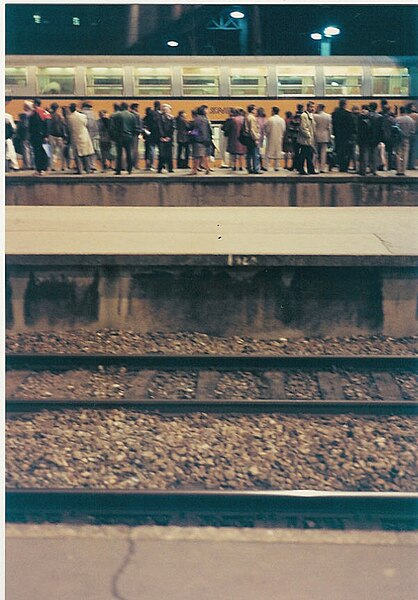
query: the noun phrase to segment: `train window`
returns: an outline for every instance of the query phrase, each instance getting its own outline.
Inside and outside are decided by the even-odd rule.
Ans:
[[[277,96],[299,96],[313,96],[315,92],[314,86],[315,84],[315,66],[290,66],[282,65],[277,67]]]
[[[346,67],[324,67],[325,83],[325,96],[354,96],[362,94],[362,78],[363,72],[362,67],[358,66]]]
[[[409,96],[409,74],[407,68],[397,67],[377,67],[372,69],[373,95],[384,96],[388,95],[393,96]]]
[[[113,67],[98,67],[96,68],[87,68],[86,71],[87,95],[123,95],[124,81],[123,68]]]
[[[242,68],[230,68],[230,88],[232,97],[249,96],[265,96],[267,88],[267,72],[265,67],[259,67],[250,69]]]
[[[171,95],[172,91],[172,78],[170,69],[162,68],[137,68],[135,76],[135,95],[156,96],[162,96]]]
[[[12,86],[25,87],[27,84],[27,69],[23,67],[5,67],[5,86]]]
[[[219,70],[216,68],[194,67],[185,67],[182,69],[183,85],[183,95],[188,96],[215,96],[219,95]]]
[[[37,88],[39,94],[53,95],[56,94],[74,94],[75,74],[74,68],[70,67],[45,67],[43,68],[39,68],[37,74]]]

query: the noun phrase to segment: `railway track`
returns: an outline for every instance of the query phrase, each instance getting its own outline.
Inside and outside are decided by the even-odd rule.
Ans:
[[[236,525],[241,526],[264,526],[304,528],[414,530],[418,525],[417,511],[418,493],[323,492],[304,490],[281,491],[271,490],[264,491],[152,490],[141,490],[137,491],[89,489],[6,489],[6,519],[10,522],[43,521],[92,523],[99,524],[109,523],[170,525],[175,524],[192,524],[222,526]]]
[[[14,382],[9,385],[7,412],[35,411],[45,409],[57,410],[80,407],[97,408],[111,408],[120,407],[153,410],[169,413],[182,413],[195,411],[214,412],[244,412],[249,413],[272,412],[294,412],[334,413],[349,411],[361,414],[369,413],[378,414],[410,414],[416,412],[417,402],[405,398],[394,376],[398,372],[415,373],[418,365],[418,359],[413,356],[328,356],[276,356],[154,355],[101,355],[22,354],[7,356],[7,366],[9,373],[14,372]],[[61,372],[81,369],[92,370],[122,367],[127,370],[138,372],[127,397],[119,398],[61,398],[55,394],[51,397],[23,399],[14,391],[30,372],[50,371]],[[241,399],[217,398],[213,393],[223,372],[252,371],[260,375],[267,391],[264,398]],[[165,398],[147,398],[147,391],[153,378],[160,372],[169,372],[187,370],[195,373],[197,378],[194,398],[169,399]],[[340,370],[371,373],[380,399],[375,400],[346,399]],[[319,399],[293,397],[285,392],[285,374],[293,370],[304,372],[315,372],[318,388]]]

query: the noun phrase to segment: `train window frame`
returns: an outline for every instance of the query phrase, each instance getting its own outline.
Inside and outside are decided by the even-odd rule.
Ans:
[[[191,97],[198,96],[211,98],[219,96],[220,90],[220,69],[217,67],[182,67],[181,72],[182,95],[185,97]],[[197,83],[191,83],[185,84],[185,76],[194,76],[197,80],[206,78],[213,76],[214,78],[213,93],[207,93],[208,86],[212,84],[197,81]],[[185,92],[187,87],[191,92]],[[196,74],[192,72],[196,70]],[[206,88],[206,92],[202,91]],[[187,71],[191,71],[188,74]]]
[[[95,67],[89,66],[85,68],[85,89],[88,96],[93,96],[102,97],[111,96],[122,97],[125,95],[126,77],[125,67],[119,67],[115,66],[109,67]],[[121,76],[121,86],[115,86],[104,84],[96,87],[107,88],[105,92],[97,93],[94,83],[90,85],[89,82],[89,74],[94,75],[93,70],[100,71],[104,71],[103,75],[110,70],[109,76],[113,72],[119,71],[118,76]],[[115,89],[121,87],[121,91],[116,93]]]
[[[263,66],[262,67],[257,66],[253,67],[245,68],[239,67],[231,67],[229,71],[229,95],[231,98],[260,97],[266,97],[268,88],[268,72],[267,67]],[[250,78],[257,79],[258,83],[246,83],[245,80]],[[234,84],[233,78],[242,78],[242,82]],[[264,84],[259,82],[264,79]]]
[[[388,66],[386,67],[372,67],[371,71],[372,91],[372,97],[379,97],[392,96],[394,97],[405,98],[409,97],[411,81],[411,76],[408,67],[392,66]],[[406,93],[396,93],[391,90],[390,87],[391,80],[396,78],[400,78],[400,89],[402,89],[402,80],[406,77]],[[375,91],[376,79],[386,78],[390,80],[387,82],[389,83],[388,90],[380,91],[381,92]],[[389,72],[392,71],[393,75]]]
[[[324,97],[330,97],[334,96],[341,97],[359,97],[363,96],[364,82],[364,72],[363,67],[358,65],[344,66],[324,66]],[[357,77],[359,82],[355,85],[342,85],[338,84],[337,80],[341,80],[343,78],[347,79],[350,77]],[[354,93],[349,93],[345,88],[358,87],[358,92]],[[332,83],[327,83],[328,78]],[[337,84],[333,86],[333,82]],[[346,70],[351,70],[351,73]]]
[[[171,68],[163,67],[137,67],[134,72],[134,93],[139,96],[156,97],[162,97],[171,96],[173,91],[173,73]],[[157,84],[141,87],[138,82],[140,77],[146,71],[150,73],[149,79],[153,73],[158,76],[169,78],[169,85],[164,87]],[[164,88],[158,92],[154,91],[159,87]],[[149,89],[148,94],[147,91],[147,86]]]
[[[28,68],[26,67],[10,66],[6,66],[5,69],[5,75],[4,79],[5,83],[5,87],[7,90],[7,86],[12,86],[20,88],[26,88],[28,85]],[[24,74],[24,83],[16,82],[18,83],[12,83],[7,81],[7,77],[10,76],[7,72],[12,70],[25,73]]]
[[[58,96],[63,95],[73,96],[75,95],[76,77],[76,71],[75,67],[69,66],[44,66],[40,67],[37,67],[35,76],[37,95]],[[62,90],[62,89],[54,91],[50,89],[44,92],[46,84],[41,84],[40,77],[46,77],[50,71],[51,75],[57,75],[57,79],[63,78],[67,73],[69,79],[71,76],[72,84],[72,91]],[[48,85],[50,86],[55,82],[49,81]]]
[[[276,94],[278,98],[284,97],[315,97],[316,85],[316,67],[313,65],[291,65],[276,65]],[[280,83],[280,79],[294,79],[298,78],[302,80],[302,83],[293,83],[289,84],[289,89],[299,87],[301,91],[297,92],[293,91],[285,94],[284,92],[287,84]],[[311,83],[303,83],[303,78],[307,77],[311,78]],[[307,92],[305,88],[311,88],[312,92]]]

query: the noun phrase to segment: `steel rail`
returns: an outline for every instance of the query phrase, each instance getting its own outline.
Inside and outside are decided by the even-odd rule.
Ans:
[[[418,493],[386,492],[330,492],[307,490],[278,491],[274,490],[252,491],[218,490],[113,490],[78,488],[68,489],[6,489],[6,520],[11,521],[38,519],[71,520],[88,521],[97,520],[101,522],[157,516],[168,516],[181,513],[190,517],[194,515],[267,518],[282,517],[339,518],[365,519],[370,518],[399,519],[403,521],[411,521],[417,526]]]
[[[255,414],[270,413],[293,414],[339,414],[343,413],[385,415],[414,415],[418,413],[418,402],[412,401],[385,400],[379,401],[339,400],[304,400],[274,399],[237,400],[213,399],[121,399],[56,399],[52,398],[27,400],[16,398],[6,399],[6,414],[37,412],[44,410],[64,410],[85,408],[94,410],[113,409],[123,409],[139,410],[169,414],[187,414],[195,412],[200,412],[220,414]]]
[[[249,355],[225,355],[203,354],[187,355],[165,354],[88,354],[14,353],[6,355],[6,368],[16,370],[20,369],[39,370],[64,370],[85,368],[110,367],[123,367],[135,369],[175,370],[182,369],[213,369],[221,371],[230,370],[264,370],[284,368],[289,369],[328,369],[332,367],[358,369],[369,369],[380,370],[395,369],[418,370],[418,356],[410,355],[266,355],[257,354]]]

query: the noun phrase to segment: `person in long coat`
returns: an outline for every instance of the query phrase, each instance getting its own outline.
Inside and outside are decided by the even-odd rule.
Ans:
[[[35,99],[33,103],[34,108],[29,117],[29,128],[30,140],[34,151],[36,175],[43,175],[48,167],[48,156],[45,150],[45,148],[48,142],[48,124],[50,117],[49,112],[41,108],[41,99]]]
[[[197,113],[194,118],[192,132],[191,130],[192,140],[193,166],[191,175],[196,175],[201,163],[207,175],[210,173],[209,162],[212,134],[210,123],[207,117],[208,108],[206,105],[202,105],[197,109]]]
[[[307,174],[304,168],[305,160],[306,160],[308,172],[310,174],[315,174],[315,169],[313,163],[313,158],[315,146],[315,131],[316,125],[313,117],[314,105],[314,101],[309,101],[307,104],[307,109],[302,113],[300,126],[297,138],[297,142],[300,147],[299,164],[299,173],[303,175]]]
[[[325,172],[327,161],[327,147],[331,140],[332,128],[332,116],[324,111],[325,107],[323,104],[318,104],[317,111],[313,116],[315,121],[315,140],[317,156],[317,163],[321,173]]]
[[[240,171],[243,171],[243,158],[246,153],[246,147],[238,140],[245,117],[241,113],[239,109],[232,109],[233,111],[231,115],[230,124],[228,131],[228,136],[227,151],[232,158],[232,170],[237,171],[237,164]]]
[[[286,124],[284,119],[279,116],[279,108],[275,105],[272,109],[272,116],[265,123],[264,130],[267,141],[266,154],[267,159],[266,164],[267,171],[269,166],[270,161],[274,161],[274,167],[275,171],[279,171],[279,159],[282,157],[283,139],[286,129]]]
[[[69,108],[71,113],[67,116],[67,123],[69,132],[71,147],[72,147],[77,167],[77,173],[81,174],[82,170],[81,167],[83,163],[84,168],[87,173],[91,172],[89,157],[94,154],[94,149],[87,127],[87,116],[81,112],[77,111],[76,104],[72,103]]]

